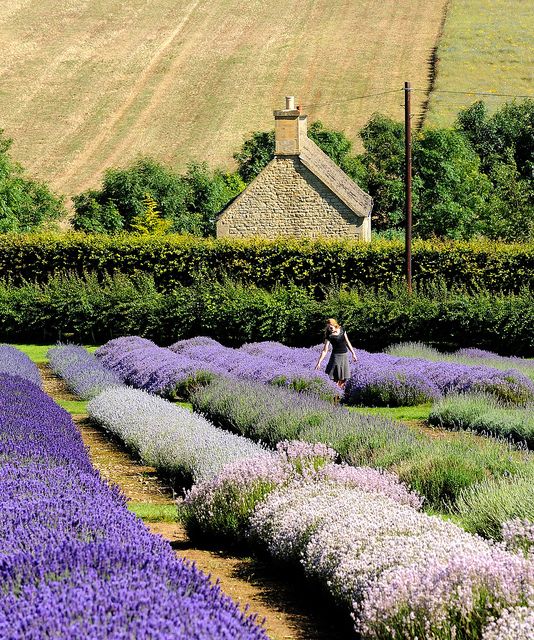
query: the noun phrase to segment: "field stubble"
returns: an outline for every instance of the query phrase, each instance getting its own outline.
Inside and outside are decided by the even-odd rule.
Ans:
[[[337,0],[326,2],[275,0],[266,4],[255,0],[183,0],[84,2],[44,0],[38,3],[11,2],[0,8],[0,31],[3,41],[0,63],[2,125],[14,140],[13,154],[35,175],[50,182],[54,188],[69,195],[96,185],[104,168],[122,165],[142,153],[183,166],[188,160],[206,160],[212,164],[229,166],[232,155],[250,131],[272,127],[272,108],[281,107],[284,94],[294,94],[306,104],[309,115],[347,133],[352,140],[371,114],[377,110],[399,118],[402,114],[402,82],[408,79],[422,91],[414,95],[414,112],[421,110],[429,84],[429,64],[440,30],[446,0],[392,0],[388,2]],[[350,97],[399,88],[398,93],[344,103]]]

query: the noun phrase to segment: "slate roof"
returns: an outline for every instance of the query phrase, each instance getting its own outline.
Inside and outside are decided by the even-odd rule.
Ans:
[[[350,209],[360,217],[370,216],[373,203],[371,196],[364,191],[326,154],[308,137],[303,142],[299,156],[300,161],[320,180]]]

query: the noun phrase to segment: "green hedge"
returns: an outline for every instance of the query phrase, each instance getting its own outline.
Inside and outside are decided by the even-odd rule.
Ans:
[[[86,276],[57,276],[42,285],[28,283],[18,286],[0,282],[0,341],[29,341],[48,342],[60,339],[97,343],[122,335],[135,334],[150,338],[161,344],[197,335],[208,335],[230,346],[252,341],[274,340],[293,345],[312,345],[321,341],[325,318],[336,317],[344,324],[356,346],[372,351],[378,351],[393,343],[409,341],[422,341],[452,349],[467,346],[475,346],[506,354],[534,356],[534,293],[525,289],[516,294],[497,294],[481,291],[470,295],[459,289],[448,290],[443,284],[429,286],[409,296],[401,285],[380,290],[332,289],[326,291],[324,299],[318,300],[306,289],[292,284],[269,291],[252,285],[237,284],[231,281],[213,282],[207,279],[188,287],[179,286],[167,292],[159,291],[150,275],[142,274],[135,276],[118,275],[100,280],[94,273]]]
[[[66,271],[133,274],[140,271],[151,273],[160,289],[169,290],[179,284],[191,285],[198,276],[212,280],[226,276],[270,288],[278,284],[296,283],[302,286],[315,288],[333,283],[382,287],[402,278],[404,259],[404,245],[398,241],[378,241],[368,244],[349,241],[307,240],[290,239],[273,241],[255,239],[233,240],[179,236],[147,237],[131,235],[105,236],[70,233],[31,235],[8,234],[0,236],[0,278],[10,278],[16,284],[26,279],[46,282],[51,275]],[[515,291],[534,283],[534,245],[478,242],[418,241],[413,244],[413,278],[421,284],[430,281],[437,275],[445,279],[448,286],[455,284],[486,288],[493,291]]]

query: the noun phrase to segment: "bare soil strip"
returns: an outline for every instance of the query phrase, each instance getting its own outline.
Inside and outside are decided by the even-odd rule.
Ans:
[[[243,607],[248,603],[250,611],[257,614],[260,620],[265,618],[265,628],[271,640],[347,640],[354,637],[347,614],[334,608],[328,603],[328,599],[289,569],[273,565],[269,560],[252,558],[232,549],[200,546],[190,540],[181,523],[146,522],[152,532],[161,535],[168,540],[178,556],[193,562],[203,571],[219,582],[223,590]],[[144,465],[132,457],[118,441],[91,421],[87,415],[72,416],[79,429],[93,464],[108,481],[118,485],[131,501],[155,504],[174,504],[172,488],[159,478],[154,468]],[[46,365],[39,365],[45,391],[55,399],[72,400],[78,399],[70,393],[62,380],[56,377]]]

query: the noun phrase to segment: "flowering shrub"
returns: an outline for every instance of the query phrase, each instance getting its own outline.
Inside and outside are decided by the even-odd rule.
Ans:
[[[502,524],[502,538],[508,549],[512,551],[524,552],[527,555],[534,552],[534,522],[526,519],[515,518]]]
[[[186,481],[198,482],[213,477],[228,463],[240,459],[256,456],[264,451],[262,447],[245,438],[218,429],[202,417],[162,399],[139,390],[124,387],[120,388],[108,388],[90,401],[87,409],[90,416],[118,437],[147,463],[170,475],[184,477]]]
[[[251,518],[251,535],[265,546],[274,557],[301,563],[306,574],[321,581],[335,598],[353,608],[357,629],[364,638],[451,638],[451,629],[455,628],[459,638],[478,638],[486,622],[505,607],[521,603],[530,585],[534,585],[533,567],[525,559],[488,544],[480,538],[470,535],[452,523],[416,511],[385,496],[329,483],[294,483],[275,490],[256,508]]]
[[[476,348],[463,348],[451,353],[443,353],[423,343],[415,342],[408,342],[391,346],[386,351],[389,355],[422,358],[428,360],[454,362],[469,365],[484,365],[503,370],[516,369],[532,379],[534,379],[534,362],[531,360],[514,356],[501,356],[493,352]]]
[[[117,374],[103,366],[99,360],[82,346],[70,345],[60,345],[49,350],[47,354],[50,366],[54,372],[63,378],[69,387],[75,394],[84,399],[88,399],[93,397],[109,386],[117,386],[122,385],[122,380]]]
[[[503,406],[493,395],[478,393],[479,394],[470,393],[466,394],[453,394],[441,399],[433,405],[429,417],[429,423],[447,429],[465,429],[503,437],[525,443],[530,450],[534,447],[534,401],[522,407]]]
[[[120,377],[125,383],[153,394],[157,394],[169,397],[176,395],[196,377],[200,375],[208,380],[214,376],[223,374],[224,370],[208,362],[199,363],[186,355],[174,353],[170,350],[158,347],[152,342],[143,338],[129,336],[112,340],[98,349],[95,353],[105,368],[112,371]]]
[[[233,378],[253,380],[260,383],[287,386],[296,390],[305,390],[332,398],[339,393],[337,387],[322,373],[297,367],[284,367],[269,359],[251,356],[238,350],[225,347],[213,340],[201,337],[176,343],[168,349],[164,349],[145,339],[132,337],[113,339],[97,350],[96,354],[106,367],[116,372],[126,383],[149,392],[171,397],[177,393],[186,393],[199,377],[205,382],[215,376],[222,375]],[[207,373],[209,378],[205,379]]]
[[[15,375],[30,381],[41,388],[41,380],[38,368],[30,359],[27,355],[10,345],[0,344],[0,373]]]
[[[269,389],[261,385],[218,378],[205,387],[197,389],[191,398],[194,408],[217,425],[274,446],[280,441],[296,439],[308,442],[321,442],[332,446],[346,463],[356,467],[367,466],[394,470],[413,489],[426,497],[428,503],[440,508],[453,501],[462,489],[487,477],[514,473],[529,463],[518,456],[511,456],[509,447],[489,439],[481,443],[466,432],[453,440],[438,440],[418,434],[405,425],[382,417],[352,412],[305,394],[297,394],[281,389]]]
[[[294,481],[315,481],[323,483],[334,483],[388,496],[397,502],[420,508],[422,501],[421,497],[407,489],[394,474],[367,468],[355,468],[333,463],[337,452],[321,443],[310,444],[305,442],[292,441],[279,443],[276,453],[266,453],[261,456],[230,463],[214,478],[194,486],[186,495],[181,511],[188,530],[191,534],[218,537],[222,535],[233,540],[241,540],[246,537],[250,517],[255,507],[274,489]]]
[[[81,438],[70,417],[35,385],[18,377],[0,374],[0,512],[0,571],[2,586],[0,593],[0,637],[15,640],[39,640],[46,637],[68,640],[75,638],[106,638],[117,640],[128,637],[183,640],[221,638],[247,640],[267,639],[264,632],[196,568],[176,558],[170,546],[162,538],[152,535],[140,520],[126,509],[124,496],[115,488],[107,485],[91,465]]]
[[[445,361],[436,362],[429,359],[405,357],[383,353],[371,353],[361,350],[356,350],[358,361],[353,367],[353,374],[347,382],[345,389],[344,401],[349,404],[388,406],[405,406],[431,401],[449,393],[473,391],[485,391],[508,401],[522,403],[534,398],[534,383],[523,374],[512,367],[515,360],[509,360],[507,370],[496,369],[486,364],[473,366]],[[272,342],[264,342],[245,345],[240,348],[248,353],[275,360],[287,366],[297,366],[313,368],[320,351],[320,346],[312,348],[292,348]]]
[[[506,522],[513,521],[534,522],[534,474],[530,473],[516,475],[512,477],[488,478],[463,490],[458,497],[455,508],[463,524],[469,531],[500,540],[504,531],[503,527]]]
[[[490,622],[483,633],[482,640],[531,640],[534,636],[534,595],[527,601],[526,605],[504,609],[499,618]]]

